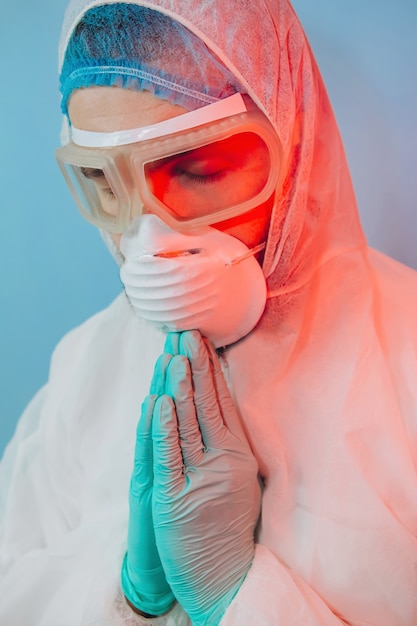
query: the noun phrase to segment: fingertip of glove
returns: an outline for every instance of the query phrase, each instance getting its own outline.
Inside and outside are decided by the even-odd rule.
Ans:
[[[152,431],[154,435],[163,435],[165,439],[167,433],[167,428],[172,426],[175,422],[175,428],[177,424],[174,401],[169,395],[163,394],[156,399],[153,412]]]
[[[179,352],[188,358],[191,359],[198,357],[206,357],[207,351],[205,344],[205,339],[198,330],[192,330],[181,333],[180,340]]]
[[[164,350],[165,353],[173,355],[178,354],[179,348],[180,337],[180,333],[175,332],[168,333],[165,341]]]
[[[173,356],[167,366],[166,375],[167,386],[168,386],[169,380],[182,379],[190,374],[190,366],[188,358],[182,354],[177,355]]]

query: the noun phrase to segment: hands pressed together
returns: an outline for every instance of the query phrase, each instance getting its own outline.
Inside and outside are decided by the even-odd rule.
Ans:
[[[254,530],[259,517],[261,500],[257,465],[242,429],[214,349],[196,330],[168,335],[164,352],[157,361],[149,395],[144,401],[138,426],[135,459],[130,491],[130,513],[127,551],[122,568],[122,587],[128,601],[141,612],[152,615],[159,615],[167,611],[176,599],[187,613],[194,624],[216,626],[247,575],[254,556]]]

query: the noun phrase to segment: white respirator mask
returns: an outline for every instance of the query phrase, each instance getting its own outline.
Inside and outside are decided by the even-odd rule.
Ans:
[[[254,328],[263,313],[266,301],[266,282],[261,268],[253,255],[261,249],[262,245],[251,250],[239,240],[212,227],[207,226],[192,234],[181,233],[172,229],[154,214],[147,214],[133,220],[121,239],[120,248],[125,260],[119,273],[132,308],[144,319],[164,332],[174,332],[197,329],[218,348],[231,344],[242,338]]]

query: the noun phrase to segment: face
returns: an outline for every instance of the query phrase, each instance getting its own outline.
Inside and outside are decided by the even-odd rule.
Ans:
[[[214,160],[210,152],[210,147],[194,150],[179,159],[167,158],[152,166],[149,171],[155,195],[164,194],[164,202],[179,214],[189,206],[197,206],[200,199],[206,203],[208,196],[215,205],[217,196],[230,202],[239,201],[239,196],[249,187],[257,188],[265,178],[268,158],[265,147],[256,141],[256,136],[246,138],[244,151],[233,139],[224,141]],[[72,125],[82,130],[101,132],[110,132],[146,126],[169,119],[187,112],[184,108],[156,97],[148,92],[141,92],[114,87],[92,87],[75,91],[71,97],[69,105],[69,115]],[[273,201],[272,199],[245,214],[213,225],[214,227],[235,237],[251,248],[266,240]],[[97,179],[98,192],[104,196],[108,192],[105,182]],[[177,200],[180,187],[183,199],[185,193],[186,201],[179,204]],[[217,172],[226,170],[232,174],[226,179]],[[121,235],[112,235],[117,246]],[[111,212],[111,197],[107,201]]]

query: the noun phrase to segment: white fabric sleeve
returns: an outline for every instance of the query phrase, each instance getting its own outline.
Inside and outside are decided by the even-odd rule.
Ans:
[[[10,510],[12,497],[10,497],[17,479],[16,472],[19,464],[18,459],[22,452],[22,448],[26,448],[28,453],[31,445],[31,441],[35,436],[39,424],[41,409],[46,393],[47,386],[43,386],[37,393],[28,405],[21,417],[17,425],[14,435],[8,444],[0,463],[0,576],[5,567],[10,556],[8,556],[5,547],[9,530],[8,526],[8,522],[11,517]]]
[[[221,622],[221,626],[289,626],[340,626],[346,622],[339,620],[313,589],[287,569],[265,546],[257,544],[254,561],[248,575],[238,593],[226,611]]]

